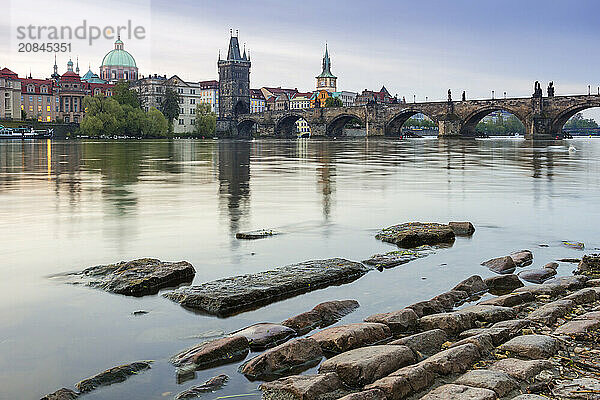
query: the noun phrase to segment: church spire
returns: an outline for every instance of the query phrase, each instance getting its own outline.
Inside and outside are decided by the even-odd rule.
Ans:
[[[326,47],[324,57],[323,55],[322,67],[322,71],[320,75],[316,78],[336,78],[331,72],[331,63],[330,58],[328,52],[328,47],[326,42]]]
[[[52,73],[51,77],[56,80],[61,76],[58,73],[58,68],[57,63],[56,52],[55,54],[55,60],[53,68],[53,75]]]
[[[79,76],[80,71],[78,61],[78,57],[77,55],[76,62],[76,67],[75,71]]]

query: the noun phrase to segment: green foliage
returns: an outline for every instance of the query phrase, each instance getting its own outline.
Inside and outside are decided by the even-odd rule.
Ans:
[[[112,98],[122,105],[129,105],[134,108],[140,107],[140,103],[138,95],[136,91],[130,89],[129,83],[121,80],[114,85]]]
[[[196,106],[195,133],[198,136],[214,136],[216,129],[216,114],[212,112],[210,104],[201,103]]]
[[[518,118],[513,115],[511,115],[505,119],[500,115],[494,120],[481,121],[476,125],[475,130],[476,133],[485,133],[491,135],[509,135],[517,133],[521,134],[525,134],[525,127]]]
[[[82,134],[92,137],[121,136],[136,137],[164,137],[167,132],[167,123],[165,118],[159,111],[153,108],[146,114],[139,106],[135,107],[130,104],[122,104],[112,97],[106,97],[99,95],[94,97],[86,96],[83,103],[86,110],[85,115],[80,125],[80,130]]]
[[[598,128],[598,125],[594,119],[590,119],[584,118],[582,113],[577,113],[565,123],[563,129],[570,129],[593,128]]]
[[[160,110],[167,119],[169,127],[169,132],[173,132],[173,121],[178,118],[180,110],[179,102],[180,98],[179,94],[171,88],[166,88],[165,92],[165,96],[163,101],[161,105],[161,110]]]
[[[405,122],[402,127],[411,127],[430,128],[434,128],[438,126],[430,119],[428,118],[427,117],[421,120],[412,117],[405,121]]]
[[[326,107],[342,107],[343,105],[342,101],[338,98],[329,97],[326,99],[325,106]]]

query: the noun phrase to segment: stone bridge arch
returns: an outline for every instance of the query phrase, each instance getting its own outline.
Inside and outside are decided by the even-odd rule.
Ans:
[[[576,114],[583,111],[587,109],[600,107],[600,100],[595,99],[592,101],[588,101],[584,103],[577,104],[562,110],[553,118],[551,125],[551,132],[554,134],[561,134],[563,127],[568,120]]]
[[[514,108],[503,105],[490,105],[479,108],[472,112],[462,119],[460,134],[463,136],[475,136],[475,127],[484,117],[495,111],[505,111],[510,113],[513,115],[527,128],[528,124],[528,120],[527,116],[522,114],[519,110],[515,110]]]
[[[426,116],[430,119],[437,124],[438,120],[435,116],[426,111],[422,109],[416,108],[410,108],[401,110],[396,113],[385,123],[385,127],[384,131],[386,136],[391,136],[400,135],[402,127],[406,121],[415,115],[420,113]]]
[[[277,119],[275,123],[274,134],[275,137],[290,138],[294,138],[297,136],[296,127],[296,122],[301,119],[305,120],[310,128],[311,126],[309,119],[302,113],[290,113],[282,116]]]
[[[363,116],[355,113],[349,112],[342,112],[331,117],[327,120],[326,125],[326,131],[325,129],[326,136],[333,137],[338,137],[344,135],[343,129],[346,124],[354,119],[359,120],[363,125],[365,122]]]
[[[252,118],[244,118],[239,121],[237,125],[238,138],[250,138],[256,135],[258,125],[258,121]]]

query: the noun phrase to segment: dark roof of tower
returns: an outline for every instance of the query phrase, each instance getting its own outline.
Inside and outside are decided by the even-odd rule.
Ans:
[[[336,78],[331,72],[330,67],[331,69],[331,63],[328,52],[327,44],[326,43],[326,48],[322,64],[322,71],[320,75],[316,77],[319,78]]]
[[[230,40],[228,53],[227,57],[227,61],[246,61],[245,58],[242,58],[240,51],[239,41],[237,36],[231,36]]]

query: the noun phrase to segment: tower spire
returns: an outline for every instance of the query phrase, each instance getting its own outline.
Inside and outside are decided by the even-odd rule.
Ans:
[[[80,71],[78,61],[78,57],[77,55],[76,62],[76,68],[75,72],[79,75]]]

